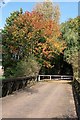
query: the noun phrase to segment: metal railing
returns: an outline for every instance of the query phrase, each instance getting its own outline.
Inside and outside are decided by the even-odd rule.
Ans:
[[[39,75],[38,77],[38,81],[43,80],[41,79],[45,79],[54,80],[52,79],[59,80],[73,80],[73,76],[71,75]]]

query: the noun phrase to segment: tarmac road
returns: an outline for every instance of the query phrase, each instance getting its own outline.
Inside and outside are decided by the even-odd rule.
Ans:
[[[21,90],[20,92],[17,92],[13,94],[3,98],[2,101],[2,118],[75,118],[77,117],[75,107],[71,84],[68,84],[67,81],[60,81],[55,82],[54,81],[50,82],[39,82],[35,84],[35,85],[30,88],[25,88],[25,90]]]

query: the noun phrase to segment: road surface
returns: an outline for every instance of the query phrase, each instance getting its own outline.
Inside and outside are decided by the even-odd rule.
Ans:
[[[21,90],[20,92],[17,92],[11,95],[7,96],[2,99],[2,118],[75,118],[77,117],[75,107],[73,95],[72,91],[72,87],[70,83],[67,83],[66,81],[64,82],[39,82],[30,88],[25,88],[25,90]]]

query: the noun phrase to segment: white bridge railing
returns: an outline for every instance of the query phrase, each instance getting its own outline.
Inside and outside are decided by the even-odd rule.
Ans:
[[[43,80],[41,79],[45,79],[54,80],[52,79],[59,80],[73,80],[73,76],[71,75],[39,75],[38,77],[38,81]]]

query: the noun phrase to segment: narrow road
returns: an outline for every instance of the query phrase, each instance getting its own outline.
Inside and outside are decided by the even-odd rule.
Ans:
[[[2,99],[2,118],[75,118],[77,117],[75,107],[73,95],[72,91],[72,87],[69,83],[65,82],[40,82],[30,88],[25,88],[25,90],[23,91],[17,92],[12,95],[7,96]]]

